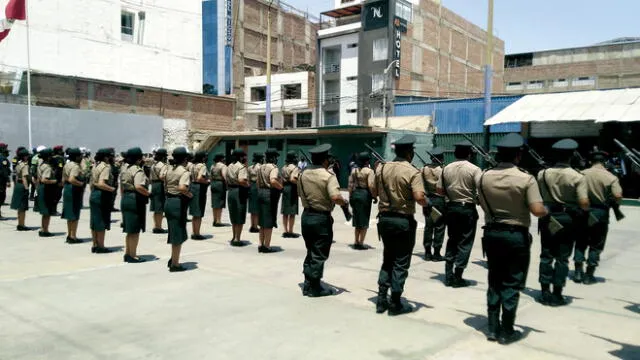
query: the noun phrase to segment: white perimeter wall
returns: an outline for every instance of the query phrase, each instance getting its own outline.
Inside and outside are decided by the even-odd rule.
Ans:
[[[105,80],[124,83],[202,93],[202,0],[182,0],[176,1],[152,0],[29,0],[31,65],[33,71]],[[0,43],[0,72],[13,72],[25,70],[27,65],[26,29],[24,21],[18,21],[14,25],[9,36]],[[121,40],[121,10],[126,10],[136,13],[142,11],[146,12],[144,35],[142,45],[137,44],[138,16],[136,16],[136,30],[133,43]],[[0,9],[4,10],[8,0],[0,0]]]
[[[271,75],[271,108],[272,112],[291,111],[305,109],[309,108],[310,93],[315,89],[309,89],[309,72],[296,72],[294,73],[280,73]],[[251,101],[251,88],[266,86],[267,82],[266,76],[256,76],[252,77],[245,77],[245,113],[257,113],[264,114],[266,110],[266,101]],[[291,85],[293,84],[301,84],[301,99],[283,99],[283,93],[281,90],[281,85]]]

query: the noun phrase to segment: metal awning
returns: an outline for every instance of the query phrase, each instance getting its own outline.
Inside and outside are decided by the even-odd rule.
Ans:
[[[357,15],[361,13],[362,9],[362,5],[360,4],[356,4],[358,5],[354,5],[322,12],[321,15],[322,15],[334,18],[339,18],[347,16]]]
[[[627,122],[640,121],[640,88],[627,89],[599,90],[572,92],[526,95],[487,120],[483,125],[493,125],[505,123],[522,122],[578,121],[613,122],[611,121]]]

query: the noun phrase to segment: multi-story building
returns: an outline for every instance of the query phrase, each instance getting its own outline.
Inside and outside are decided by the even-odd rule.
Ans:
[[[392,104],[395,97],[452,98],[481,96],[484,87],[483,70],[488,37],[485,31],[444,7],[438,0],[360,0],[350,1],[336,0],[335,9],[324,12],[321,19],[330,18],[327,25],[323,22],[323,29],[318,31],[318,46],[317,89],[319,102],[317,119],[320,125],[344,124],[367,124],[368,118],[394,115]],[[504,52],[504,42],[495,38],[492,60],[493,68],[503,68]],[[493,91],[501,93],[503,88],[502,71],[494,72]]]
[[[244,120],[245,88],[245,77],[266,75],[267,61],[267,26],[270,15],[271,27],[271,72],[313,71],[316,61],[316,35],[319,20],[281,1],[255,0],[204,0],[202,4],[203,22],[203,60],[204,92],[218,95],[233,94],[238,101],[236,111],[236,129],[254,129],[259,127],[256,116],[251,116]]]
[[[591,46],[505,55],[504,90],[510,94],[558,92],[633,87],[640,86],[640,38],[620,38]]]
[[[278,129],[305,128],[311,127],[314,123],[315,89],[314,77],[316,73],[310,72],[297,72],[293,73],[279,73],[271,76],[271,110],[272,128]],[[245,116],[246,122],[258,124],[257,129],[266,129],[266,115],[267,105],[266,101],[267,81],[266,76],[245,77],[245,80]]]

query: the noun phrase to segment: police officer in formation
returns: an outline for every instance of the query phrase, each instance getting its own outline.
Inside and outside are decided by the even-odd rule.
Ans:
[[[377,201],[377,191],[375,181],[375,173],[370,167],[370,156],[368,152],[359,153],[356,162],[356,166],[352,171],[349,177],[348,189],[350,196],[350,201],[353,211],[352,225],[355,229],[353,248],[357,250],[365,250],[369,248],[364,244],[369,225],[372,205],[373,200]]]
[[[332,145],[322,144],[310,150],[312,165],[306,167],[298,179],[297,186],[304,209],[301,220],[302,235],[304,239],[307,252],[303,265],[304,282],[302,291],[304,296],[317,297],[332,295],[333,291],[320,285],[323,276],[324,264],[328,258],[333,240],[333,220],[331,213],[335,205],[348,206],[348,202],[341,196],[339,184],[335,175],[328,171],[329,163],[329,152]]]
[[[11,181],[11,164],[8,158],[9,154],[7,148],[7,144],[3,143],[0,143],[0,219],[3,219],[2,212],[2,206],[5,204],[7,188],[10,187]]]
[[[137,249],[139,241],[139,235],[146,230],[146,206],[149,201],[151,194],[148,189],[149,181],[141,166],[143,161],[143,151],[138,147],[129,149],[126,153],[124,160],[127,166],[121,168],[121,182],[121,186],[123,191],[120,206],[122,214],[122,218],[123,230],[125,234],[125,253],[122,259],[128,263],[140,263],[146,261],[137,256]]]
[[[265,151],[266,162],[260,167],[260,171],[258,175],[258,190],[259,233],[259,238],[260,244],[258,249],[259,253],[270,253],[274,252],[271,246],[272,229],[277,227],[277,214],[278,204],[283,187],[277,166],[278,154],[276,149],[270,148]]]
[[[248,209],[251,219],[251,226],[249,230],[250,233],[259,233],[258,221],[259,219],[258,213],[259,209],[258,200],[258,187],[257,183],[260,170],[260,168],[264,160],[264,154],[254,153],[253,156],[253,163],[248,169],[249,178],[250,184],[249,196]]]
[[[532,239],[529,229],[531,224],[530,213],[538,217],[545,216],[547,212],[544,206],[536,180],[533,176],[517,167],[522,157],[523,138],[518,134],[508,134],[497,145],[498,151],[497,156],[499,163],[496,167],[484,171],[477,181],[479,199],[485,215],[485,225],[482,240],[488,263],[488,283],[487,298],[488,326],[487,339],[505,344],[518,340],[521,334],[513,328],[521,290],[525,288],[530,259],[530,248]]]
[[[538,175],[538,181],[543,200],[549,211],[549,215],[541,219],[540,225],[542,248],[540,259],[539,276],[542,292],[538,300],[542,305],[557,306],[568,304],[563,296],[563,290],[569,270],[568,261],[576,241],[582,233],[587,223],[589,204],[588,189],[584,175],[571,167],[570,163],[574,153],[578,147],[578,143],[571,139],[563,139],[552,145],[555,163],[553,167],[540,171]],[[553,284],[553,293],[550,291]]]
[[[599,263],[601,253],[604,249],[608,231],[610,209],[622,200],[622,189],[618,178],[607,170],[604,165],[607,159],[607,153],[600,151],[591,152],[591,167],[582,172],[588,193],[590,208],[587,223],[587,230],[584,235],[576,240],[574,255],[575,267],[574,279],[575,283],[593,284],[597,281],[594,276],[595,270]],[[588,253],[586,275],[583,276],[583,265],[588,248]]]
[[[167,160],[168,154],[166,149],[161,148],[156,150],[154,157],[155,162],[150,169],[151,192],[150,207],[150,211],[153,212],[154,223],[154,227],[152,231],[155,234],[163,234],[167,233],[167,230],[163,229],[162,225],[166,196],[166,192],[164,186],[166,174],[168,167]]]
[[[475,237],[478,214],[476,207],[477,201],[477,194],[476,181],[481,173],[480,168],[470,162],[472,151],[472,144],[466,140],[455,145],[454,155],[456,160],[443,168],[441,176],[437,184],[438,193],[447,197],[448,201],[446,208],[446,224],[449,236],[446,247],[445,262],[445,285],[456,288],[468,286],[468,282],[461,277],[468,263]]]
[[[226,180],[226,175],[227,167],[224,162],[225,158],[224,154],[217,154],[214,158],[214,163],[210,169],[211,181],[211,205],[213,212],[213,227],[221,227],[225,225],[222,222],[222,211],[226,206],[226,196],[227,188],[225,178]]]
[[[29,208],[29,189],[31,178],[29,171],[30,164],[29,163],[29,151],[23,148],[18,151],[17,155],[18,161],[15,170],[15,183],[11,201],[11,209],[16,210],[17,212],[18,224],[16,228],[17,231],[25,231],[29,230],[25,225],[26,212]]]
[[[234,162],[227,167],[226,176],[226,182],[228,190],[228,200],[229,214],[232,226],[232,238],[230,244],[233,246],[242,246],[241,236],[242,230],[246,221],[247,206],[249,191],[249,177],[246,164],[247,157],[243,149],[235,149],[232,154]]]
[[[110,230],[111,222],[112,198],[115,194],[116,189],[111,184],[113,183],[111,167],[111,159],[113,155],[109,149],[104,148],[98,150],[95,157],[96,165],[92,170],[91,181],[90,208],[90,226],[92,233],[92,240],[93,244],[91,249],[92,253],[102,254],[111,252],[112,251],[104,246],[106,230]]]
[[[283,237],[286,238],[298,238],[299,234],[295,233],[293,230],[295,222],[295,218],[298,213],[298,197],[297,184],[299,173],[299,169],[297,166],[297,157],[295,151],[288,151],[286,158],[286,165],[281,170],[281,175],[283,183],[281,210],[284,228]]]
[[[379,288],[376,306],[376,313],[382,313],[387,310],[389,315],[399,315],[413,311],[411,305],[401,302],[401,297],[408,274],[413,249],[415,245],[417,223],[414,218],[416,202],[421,206],[427,206],[428,202],[424,192],[424,187],[420,171],[411,164],[414,154],[414,145],[416,138],[412,135],[406,135],[395,142],[395,151],[396,157],[393,161],[378,165],[375,176],[377,190],[379,198],[378,233],[384,245],[383,261],[379,275],[378,284]],[[389,288],[391,288],[391,299],[390,304],[387,297]]]
[[[182,244],[188,239],[186,227],[188,204],[193,195],[190,191],[191,180],[189,171],[186,169],[188,154],[187,150],[183,147],[178,147],[172,151],[173,164],[169,166],[165,179],[166,199],[164,211],[166,215],[168,227],[168,236],[167,243],[171,245],[171,257],[167,264],[170,272],[181,272],[187,270],[179,263]]]
[[[64,183],[63,192],[63,203],[62,218],[67,220],[67,235],[66,242],[70,244],[83,243],[77,237],[78,222],[80,218],[80,214],[83,204],[84,188],[86,180],[81,172],[80,163],[82,159],[82,154],[79,148],[69,148],[66,153],[69,161],[64,165],[62,175],[62,182]]]
[[[424,261],[430,261],[439,262],[444,260],[440,252],[444,242],[445,228],[446,228],[445,219],[446,210],[445,197],[437,191],[437,185],[442,175],[444,160],[444,152],[442,148],[436,147],[430,153],[434,160],[429,164],[425,165],[422,171],[422,177],[424,182],[425,192],[429,200],[430,206],[422,208],[425,218],[425,225],[423,237],[423,245],[425,250]]]
[[[37,210],[41,215],[41,227],[39,233],[39,237],[50,237],[54,235],[49,231],[50,217],[56,214],[57,203],[55,201],[57,196],[58,182],[56,179],[56,175],[52,167],[53,161],[52,157],[53,153],[51,149],[48,148],[40,152],[40,158],[42,161],[38,167],[37,176],[38,180],[37,199]]]
[[[63,145],[56,145],[53,149],[51,160],[51,166],[54,173],[58,185],[55,189],[55,193],[53,201],[57,205],[60,201],[62,197],[63,189],[64,185],[63,176],[63,170],[65,163],[65,153]],[[57,208],[55,213],[57,215]]]
[[[191,239],[196,240],[203,240],[206,238],[200,233],[202,221],[206,208],[206,204],[210,180],[206,162],[207,158],[207,152],[197,152],[193,159],[193,165],[190,171],[191,177],[191,192],[193,196],[190,202],[189,212],[192,217],[192,232]]]

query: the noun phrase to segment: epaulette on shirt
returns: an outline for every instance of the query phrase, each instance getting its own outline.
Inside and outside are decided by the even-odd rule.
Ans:
[[[525,169],[520,167],[519,167],[517,167],[520,171],[526,174],[532,175]]]

